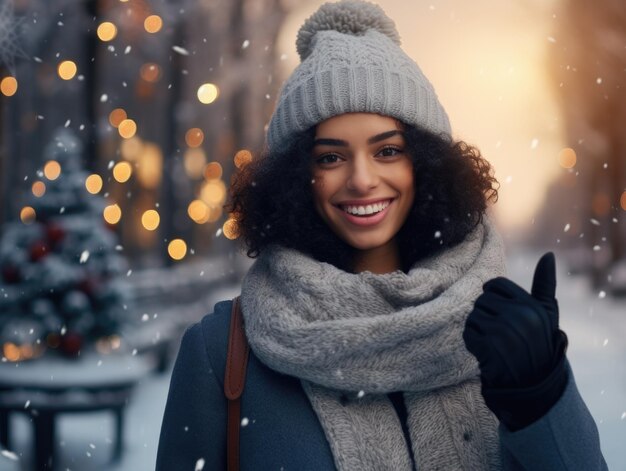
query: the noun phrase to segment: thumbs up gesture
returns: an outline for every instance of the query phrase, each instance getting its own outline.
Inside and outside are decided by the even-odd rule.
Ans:
[[[567,338],[559,328],[559,308],[555,297],[556,281],[555,258],[551,251],[541,257],[535,270],[531,294],[505,277],[494,278],[483,285],[483,293],[476,300],[474,306],[467,319],[463,336],[467,349],[477,358],[481,372],[482,392],[487,405],[512,431],[522,428],[543,416],[561,396],[567,381],[567,375],[564,361]]]

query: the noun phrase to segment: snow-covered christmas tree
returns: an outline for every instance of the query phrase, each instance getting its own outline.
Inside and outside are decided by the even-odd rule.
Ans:
[[[120,341],[119,333],[127,317],[129,293],[128,284],[120,281],[119,275],[127,271],[126,260],[118,253],[121,249],[114,233],[103,221],[102,214],[105,203],[102,197],[88,193],[85,184],[87,174],[82,168],[81,156],[82,148],[80,140],[69,129],[60,129],[46,149],[46,163],[24,200],[19,220],[6,224],[0,242],[0,343],[3,349],[3,356],[10,361],[18,361],[58,352],[71,357],[78,355],[81,349],[95,347],[102,352],[119,349]]]

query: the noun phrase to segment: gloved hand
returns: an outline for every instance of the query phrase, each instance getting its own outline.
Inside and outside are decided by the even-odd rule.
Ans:
[[[558,328],[559,318],[558,302],[555,298],[556,281],[554,253],[548,252],[541,257],[534,272],[531,294],[507,278],[501,277],[495,278],[484,284],[483,289],[467,319],[463,336],[467,349],[477,358],[481,372],[482,392],[486,404],[510,430],[519,430],[540,418],[557,402],[566,386],[567,374],[564,360],[568,337]]]

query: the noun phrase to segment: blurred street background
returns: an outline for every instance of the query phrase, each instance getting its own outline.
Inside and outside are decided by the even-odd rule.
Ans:
[[[60,470],[153,470],[159,431],[172,366],[183,330],[211,311],[215,302],[234,297],[251,261],[239,252],[235,220],[223,208],[232,174],[262,153],[264,134],[281,82],[299,62],[294,42],[299,25],[324,2],[311,0],[0,0],[0,356],[0,470],[37,470],[53,448],[55,467]],[[505,239],[510,277],[528,289],[537,259],[548,249],[556,253],[561,324],[571,340],[568,354],[580,390],[597,423],[609,469],[626,471],[626,242],[626,54],[626,10],[620,0],[504,0],[499,2],[450,0],[380,0],[376,2],[395,20],[404,48],[430,79],[449,115],[455,137],[477,146],[492,164],[501,187],[493,212]],[[123,371],[105,367],[127,359]]]

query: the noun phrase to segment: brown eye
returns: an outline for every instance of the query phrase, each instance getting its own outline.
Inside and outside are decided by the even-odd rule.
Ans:
[[[400,154],[402,154],[402,150],[398,148],[390,146],[383,148],[378,154],[382,157],[394,157]]]
[[[330,164],[335,163],[339,160],[339,156],[335,154],[325,154],[315,159],[315,162],[319,164]]]

